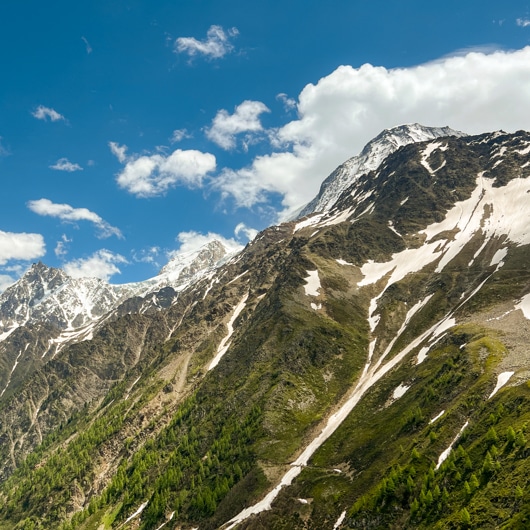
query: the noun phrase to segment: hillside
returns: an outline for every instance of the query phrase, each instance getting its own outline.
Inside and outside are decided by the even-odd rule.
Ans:
[[[340,188],[326,207],[313,207],[306,217],[266,229],[235,256],[216,246],[162,272],[172,278],[119,289],[97,283],[84,298],[98,301],[68,314],[56,293],[71,281],[61,272],[38,264],[2,298],[0,361],[3,370],[0,403],[0,529],[181,529],[514,528],[527,528],[530,508],[529,470],[530,370],[530,133],[498,133],[475,136],[434,136],[400,146]],[[54,312],[36,310],[53,299]]]

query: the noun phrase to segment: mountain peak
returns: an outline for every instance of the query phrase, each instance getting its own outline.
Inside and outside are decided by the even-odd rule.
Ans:
[[[228,254],[229,250],[218,240],[213,240],[200,247],[187,252],[176,254],[160,271],[158,276],[169,276],[172,280],[185,281],[189,280],[199,272],[205,269],[212,267]]]
[[[324,181],[317,196],[299,212],[298,219],[312,213],[329,211],[333,206],[342,192],[354,182],[361,175],[378,168],[384,159],[399,148],[408,144],[431,140],[439,137],[450,136],[462,137],[468,134],[454,130],[447,126],[443,127],[429,127],[416,123],[401,125],[384,130],[372,140],[366,144],[361,153],[349,159],[332,172]]]

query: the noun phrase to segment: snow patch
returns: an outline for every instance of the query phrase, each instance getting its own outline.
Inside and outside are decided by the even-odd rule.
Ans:
[[[499,374],[498,376],[496,385],[494,389],[489,396],[488,399],[490,399],[507,383],[514,373],[514,372],[510,371],[508,372],[504,372]]]
[[[311,303],[311,308],[314,310],[320,310],[322,309],[322,305],[321,303],[317,304],[315,303]]]
[[[502,248],[498,250],[497,251],[492,258],[490,265],[491,266],[500,264],[505,256],[509,253],[507,248]]]
[[[15,324],[12,328],[5,332],[1,334],[0,335],[0,342],[4,341],[7,337],[13,333],[19,326],[19,324]]]
[[[249,271],[250,270],[247,270],[245,271],[231,280],[227,285],[229,285],[233,283],[242,277],[246,275]]]
[[[528,143],[528,145],[524,148],[520,150],[514,150],[514,152],[519,154],[521,155],[525,155],[529,153],[530,153],[530,143]]]
[[[216,355],[209,365],[208,370],[209,371],[215,368],[230,346],[231,342],[229,342],[234,330],[233,325],[235,321],[241,312],[244,308],[248,297],[248,292],[241,300],[235,309],[230,320],[227,325],[228,329],[228,334],[224,337],[219,345]]]
[[[515,310],[519,309],[522,311],[525,318],[530,320],[530,293],[523,297],[519,303],[515,305]]]
[[[442,146],[441,142],[430,142],[426,147],[422,153],[422,158],[420,163],[424,166],[431,175],[434,175],[435,171],[431,167],[427,161],[427,160],[434,151]]]
[[[421,364],[426,358],[429,351],[441,340],[445,337],[445,331],[456,325],[456,319],[448,317],[442,320],[438,326],[433,332],[432,337],[429,342],[427,346],[422,347],[417,356],[416,365]]]
[[[501,147],[497,146],[493,149],[496,151],[495,153],[491,155],[491,158],[502,157],[506,153],[507,147],[506,145],[503,145],[499,146]]]
[[[342,259],[336,259],[336,262],[340,264],[341,265],[345,265],[354,266],[354,264],[348,262]]]
[[[271,509],[272,503],[280,491],[285,486],[289,486],[292,482],[300,473],[302,469],[300,466],[294,466],[284,475],[280,483],[260,501],[254,505],[242,510],[238,515],[231,519],[228,523],[232,523],[224,530],[230,530],[236,526],[242,521],[254,514],[260,513],[263,511],[267,511]]]
[[[343,522],[346,516],[346,510],[344,510],[341,514],[337,520],[334,525],[333,530],[338,530],[341,525]]]
[[[318,270],[312,271],[306,271],[308,275],[305,279],[306,283],[304,287],[305,293],[308,296],[318,296],[321,286],[319,277]]]
[[[304,228],[318,224],[321,219],[322,219],[323,215],[324,214],[319,214],[312,216],[296,224],[293,231],[295,233],[300,230]]]
[[[435,422],[444,415],[445,411],[446,410],[442,410],[439,414],[432,418],[429,422],[429,424],[433,424]]]
[[[371,299],[369,307],[369,315],[368,319],[370,330],[373,333],[380,319],[380,315],[374,313],[377,309],[377,301],[379,297],[378,295],[378,297]]]
[[[396,400],[403,396],[408,390],[411,387],[408,385],[404,385],[402,382],[399,386],[394,389],[392,396],[393,400]]]
[[[402,237],[402,235],[395,229],[393,225],[393,221],[389,220],[388,223],[388,227],[389,225],[390,230],[400,237]]]
[[[454,445],[458,440],[462,433],[468,425],[469,424],[469,420],[467,420],[450,444],[447,449],[444,450],[440,455],[435,469],[437,470],[445,460],[446,460],[450,453]]]
[[[126,524],[133,519],[139,516],[148,504],[148,502],[145,502],[138,508],[136,512],[127,519],[124,523],[124,525]]]
[[[0,395],[1,398],[7,389],[11,381],[12,375],[14,372],[18,364],[20,358],[23,353],[28,349],[29,345],[29,344],[30,343],[26,344],[25,349],[20,351],[15,360],[15,362],[12,368],[6,384]]]
[[[328,219],[324,220],[326,221],[322,223],[322,226],[331,226],[347,221],[348,219],[352,214],[353,213],[351,208],[349,208],[343,211],[342,211],[338,214],[333,216]]]

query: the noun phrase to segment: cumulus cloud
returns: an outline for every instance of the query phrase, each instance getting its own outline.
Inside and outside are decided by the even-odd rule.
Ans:
[[[255,158],[249,166],[236,170],[224,168],[214,184],[224,195],[233,197],[237,205],[249,207],[257,203],[269,200],[271,193],[279,193],[283,198],[284,217],[312,199],[316,194],[323,179],[342,162],[361,151],[364,144],[384,129],[405,123],[417,122],[430,126],[450,126],[468,133],[477,133],[501,129],[512,131],[529,127],[526,114],[520,110],[530,108],[530,46],[521,50],[488,54],[475,52],[409,68],[387,69],[366,64],[358,68],[341,66],[315,84],[308,84],[299,95],[297,108],[298,118],[271,133],[276,152]]]
[[[530,26],[530,19],[524,18],[517,18],[516,23],[518,26],[522,27],[526,27]]]
[[[265,104],[259,101],[254,101],[246,100],[236,107],[234,113],[230,114],[224,109],[219,111],[213,120],[211,127],[206,129],[206,136],[212,141],[222,148],[226,150],[234,148],[236,144],[235,135],[245,132],[257,133],[263,130],[259,117],[262,113],[271,112]]]
[[[75,208],[67,204],[62,204],[54,203],[48,199],[42,198],[43,199],[29,201],[27,205],[30,210],[39,215],[59,218],[62,221],[67,222],[88,221],[94,224],[99,231],[99,237],[106,238],[112,236],[123,237],[119,229],[110,225],[97,214],[85,208]]]
[[[67,158],[60,158],[54,165],[48,166],[52,169],[69,172],[73,172],[83,170],[83,169],[79,164],[70,162]]]
[[[53,122],[58,121],[66,121],[66,118],[52,108],[46,107],[40,104],[35,111],[31,113],[36,119],[47,121],[48,119]]]
[[[64,257],[67,253],[67,247],[66,249],[67,244],[71,242],[72,240],[68,238],[65,234],[63,234],[61,240],[57,242],[54,252],[57,257],[60,258]]]
[[[63,265],[65,272],[70,276],[76,278],[93,277],[102,279],[108,281],[110,277],[121,272],[117,265],[128,263],[126,259],[122,256],[106,249],[102,249],[97,251],[88,258],[82,258],[73,260]]]
[[[160,154],[126,156],[126,146],[118,146],[115,142],[110,142],[111,151],[116,155],[119,161],[126,164],[124,168],[117,176],[118,185],[138,197],[142,198],[163,195],[167,190],[180,184],[190,187],[200,187],[205,176],[216,168],[216,160],[214,155],[194,150],[183,150],[177,149],[167,156]]]
[[[249,241],[253,240],[256,236],[258,234],[258,230],[255,229],[247,226],[244,222],[238,224],[234,230],[234,234],[238,239],[242,235]]]
[[[127,148],[128,147],[124,145],[122,146],[115,142],[109,142],[109,146],[111,150],[111,151],[121,163],[125,163],[127,159],[127,153],[126,155]]]
[[[157,246],[153,246],[142,250],[138,252],[133,252],[133,259],[135,262],[152,264],[155,266],[159,266],[158,259],[161,253],[161,248]]]
[[[170,139],[171,143],[177,143],[187,138],[191,138],[191,134],[188,133],[187,129],[178,129],[174,130]]]
[[[283,103],[285,110],[288,111],[292,110],[296,108],[296,101],[292,98],[290,98],[287,94],[283,93],[279,93],[276,97],[277,100]]]
[[[44,239],[41,234],[29,233],[15,233],[0,231],[0,265],[4,265],[11,260],[33,260],[42,257],[46,252]]]
[[[208,232],[206,235],[195,231],[180,232],[176,239],[181,244],[178,250],[168,252],[168,258],[172,259],[184,254],[188,254],[198,250],[209,243],[216,240],[222,243],[226,247],[229,252],[234,252],[243,249],[242,245],[232,238],[226,238],[219,234]]]
[[[211,25],[207,32],[206,39],[201,41],[193,37],[180,37],[176,39],[174,46],[175,53],[186,53],[191,57],[201,55],[213,59],[218,59],[233,51],[234,47],[231,42],[232,38],[236,37],[239,33],[236,27],[231,28],[226,31],[220,26],[216,25]]]

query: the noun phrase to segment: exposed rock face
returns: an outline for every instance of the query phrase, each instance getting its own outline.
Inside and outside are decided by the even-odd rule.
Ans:
[[[98,308],[78,313],[85,328],[75,328],[78,343],[66,339],[52,351],[45,350],[74,327],[71,309],[47,321],[38,312],[72,280],[38,264],[3,299],[2,328],[10,333],[0,345],[8,383],[0,404],[0,457],[3,485],[0,490],[0,530],[37,522],[44,528],[54,528],[67,519],[74,528],[149,528],[172,527],[229,528],[416,528],[503,525],[525,525],[526,485],[529,458],[524,424],[530,420],[530,354],[527,347],[530,330],[530,133],[496,133],[466,137],[441,128],[422,142],[423,127],[410,126],[382,134],[331,182],[336,191],[323,195],[319,213],[263,231],[244,250],[230,258],[217,243],[164,267],[160,276],[120,297],[115,289]],[[28,466],[20,463],[25,454],[31,454]]]

